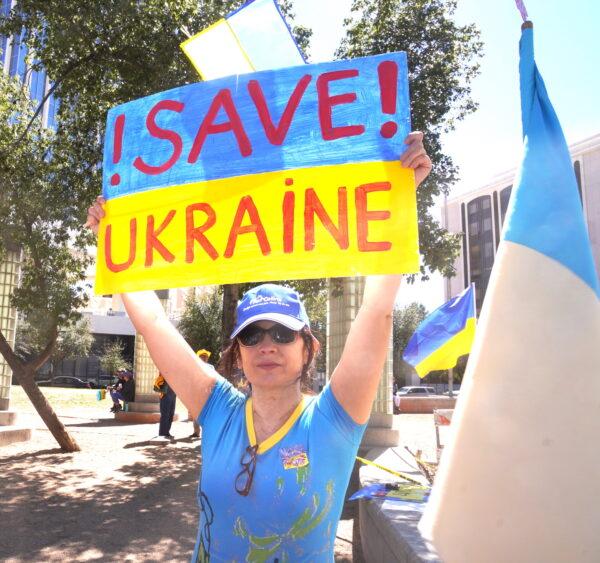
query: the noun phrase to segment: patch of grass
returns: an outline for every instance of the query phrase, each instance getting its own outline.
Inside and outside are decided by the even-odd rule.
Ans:
[[[107,394],[105,399],[101,401],[96,400],[97,390],[87,389],[48,387],[41,387],[39,388],[55,411],[59,413],[67,409],[79,408],[88,409],[109,409],[112,403],[109,395]],[[18,385],[11,385],[10,408],[12,410],[28,413],[32,413],[36,412],[32,404],[22,388]],[[180,414],[180,419],[187,419],[187,411],[178,398],[176,405],[176,412]]]
[[[110,399],[98,402],[96,399],[96,390],[88,389],[65,388],[53,387],[40,387],[40,389],[55,411],[59,412],[66,409],[77,408],[85,408],[96,409],[105,405],[109,405]],[[11,388],[10,403],[10,409],[23,412],[35,412],[34,407],[25,393],[19,385],[13,385]]]

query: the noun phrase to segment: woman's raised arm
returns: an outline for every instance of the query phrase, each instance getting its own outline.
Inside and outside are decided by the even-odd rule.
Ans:
[[[143,336],[153,361],[161,373],[195,419],[202,409],[214,386],[216,377],[213,369],[199,359],[167,317],[157,296],[153,291],[121,294],[126,310],[137,331]],[[99,224],[105,214],[103,207],[105,200],[100,196],[89,210],[86,225],[97,234]]]
[[[396,297],[401,281],[401,275],[367,276],[362,305],[349,332],[341,358],[331,377],[331,387],[336,398],[356,423],[362,423],[368,421],[388,349],[392,327],[392,316]],[[423,133],[413,132],[406,139],[407,149],[400,159],[404,167],[413,168],[415,173],[415,183],[417,187],[427,177],[432,167],[431,162],[423,146]]]

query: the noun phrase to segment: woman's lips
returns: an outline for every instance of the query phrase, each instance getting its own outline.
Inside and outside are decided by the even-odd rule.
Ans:
[[[280,366],[278,365],[280,364],[273,362],[263,362],[258,364],[257,363],[257,367],[265,369],[272,369]]]

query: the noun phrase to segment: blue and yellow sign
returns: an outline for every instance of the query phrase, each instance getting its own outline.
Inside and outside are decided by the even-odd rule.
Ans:
[[[103,185],[107,214],[99,232],[96,292],[103,293],[206,284],[417,271],[419,263],[414,178],[412,170],[403,169],[398,160],[405,147],[403,142],[410,129],[406,56],[402,52],[365,58],[302,66],[229,77],[180,87],[113,108],[109,113],[104,156]]]

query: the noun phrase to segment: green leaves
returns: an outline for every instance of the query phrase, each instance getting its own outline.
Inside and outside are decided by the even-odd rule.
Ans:
[[[426,212],[433,204],[436,197],[447,193],[456,179],[458,171],[448,156],[443,153],[440,138],[442,133],[453,129],[454,123],[475,110],[477,106],[470,96],[470,84],[479,71],[478,59],[482,54],[482,44],[479,40],[479,33],[474,25],[458,26],[452,18],[457,5],[454,0],[355,0],[352,7],[353,17],[348,20],[347,34],[336,54],[340,58],[359,57],[395,51],[406,51],[408,56],[412,122],[413,130],[425,131],[425,144],[434,165],[432,173],[419,188],[418,200],[420,245],[424,260],[422,275],[426,279],[428,270],[438,270],[446,276],[454,273],[453,263],[459,251],[459,238],[445,232]]]
[[[124,343],[120,340],[116,340],[105,345],[104,349],[99,357],[100,364],[103,370],[112,375],[116,374],[120,370],[130,370],[132,367],[130,363],[124,359],[123,355],[125,347]]]
[[[74,310],[82,306],[86,300],[83,284],[84,271],[90,260],[86,252],[89,237],[81,233],[79,214],[83,203],[78,185],[59,181],[64,163],[56,156],[67,150],[65,139],[59,137],[53,131],[42,128],[39,117],[25,134],[25,130],[34,109],[20,83],[2,73],[0,77],[0,184],[2,188],[0,199],[0,249],[10,247],[21,248],[23,257],[19,287],[14,291],[12,302],[24,319],[34,318],[43,319],[49,328],[48,334],[55,333],[50,327],[66,326],[79,317]]]
[[[409,379],[410,375],[414,372],[414,368],[402,360],[402,355],[407,344],[420,322],[427,316],[428,312],[422,304],[414,302],[401,309],[395,309],[393,315],[393,339],[394,361],[394,379],[399,386],[404,386]]]
[[[215,286],[202,295],[196,295],[192,294],[187,297],[184,310],[178,322],[178,329],[190,346],[196,351],[203,348],[211,352],[210,363],[216,363],[221,349],[222,300],[220,293]]]

